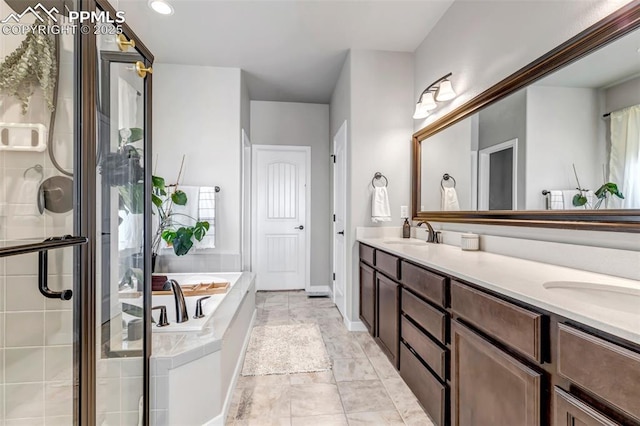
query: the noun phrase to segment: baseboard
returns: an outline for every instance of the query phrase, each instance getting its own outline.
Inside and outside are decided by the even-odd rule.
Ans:
[[[203,426],[224,426],[226,418],[227,418],[230,406],[237,383],[244,361],[247,349],[257,314],[257,310],[254,310],[243,345],[241,358],[240,356],[234,372],[232,381],[229,387],[229,390],[225,399],[222,413],[204,424]]]
[[[330,297],[332,297],[331,289],[329,286],[315,285],[314,285],[305,290],[307,293],[316,294],[318,293],[325,294]]]
[[[368,331],[365,325],[360,321],[350,321],[348,318],[344,317],[343,321],[345,325],[348,330],[353,332]]]

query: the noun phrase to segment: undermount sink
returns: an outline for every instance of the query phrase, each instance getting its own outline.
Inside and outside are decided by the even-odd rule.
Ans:
[[[388,240],[390,241],[386,241],[382,242],[385,244],[396,245],[421,246],[425,246],[428,244],[424,241],[416,240]]]
[[[596,283],[573,281],[553,281],[542,284],[545,289],[551,291],[555,294],[561,295],[571,300],[593,305],[616,311],[620,311],[630,313],[640,313],[640,288],[631,288],[622,286]]]

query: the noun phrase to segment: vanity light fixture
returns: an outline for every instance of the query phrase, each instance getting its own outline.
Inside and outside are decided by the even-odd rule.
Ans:
[[[148,0],[148,6],[156,12],[163,15],[172,15],[174,12],[174,8],[165,0]]]
[[[448,74],[440,78],[426,88],[419,97],[413,117],[415,119],[422,119],[428,116],[429,112],[437,108],[437,104],[436,101],[441,102],[450,100],[455,98],[456,94],[453,89],[449,79],[453,73],[448,73]]]

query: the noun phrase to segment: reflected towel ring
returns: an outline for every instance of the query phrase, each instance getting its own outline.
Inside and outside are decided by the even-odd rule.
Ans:
[[[23,174],[23,179],[27,180],[27,174],[32,170],[39,174],[40,178],[38,182],[38,185],[43,181],[44,177],[43,166],[39,164],[37,164],[25,170]]]
[[[384,187],[387,187],[388,185],[388,180],[386,176],[379,172],[376,172],[371,182],[371,185],[375,188],[376,188],[375,181],[378,180],[384,179]]]
[[[456,187],[456,183],[455,178],[447,173],[445,173],[441,181],[441,187],[443,190],[445,189],[444,184],[445,181],[449,181],[450,179],[453,181],[453,185],[452,188],[454,188]]]

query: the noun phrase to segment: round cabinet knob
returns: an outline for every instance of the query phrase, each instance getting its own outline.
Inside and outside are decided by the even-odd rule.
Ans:
[[[303,230],[304,228],[304,226],[302,225],[299,226],[294,228],[294,229]]]

